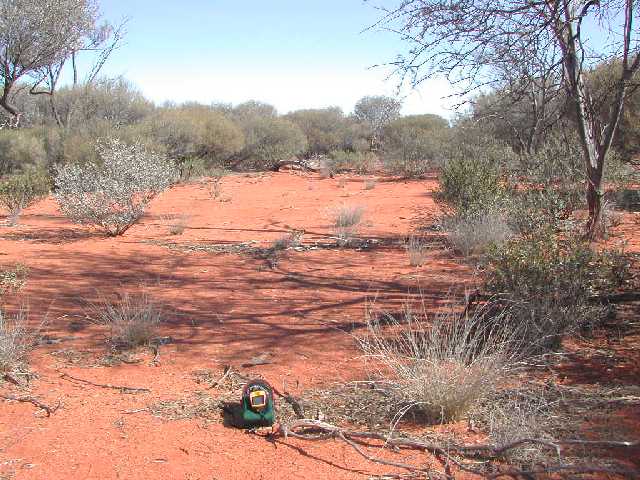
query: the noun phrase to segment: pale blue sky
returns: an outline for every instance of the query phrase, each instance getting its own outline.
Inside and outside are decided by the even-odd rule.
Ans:
[[[100,0],[103,17],[113,22],[129,16],[125,45],[112,56],[104,71],[108,76],[122,75],[133,82],[149,98],[160,103],[166,100],[179,102],[193,100],[205,103],[216,101],[236,103],[251,99],[272,103],[283,113],[296,109],[337,105],[349,113],[358,99],[365,95],[394,94],[398,83],[397,76],[387,80],[389,69],[368,67],[390,61],[405,47],[396,35],[378,30],[361,31],[376,22],[381,13],[373,7],[377,2],[366,3],[361,0],[193,0],[171,1],[136,0]],[[445,81],[431,81],[414,91],[405,88],[405,114],[434,113],[451,116],[446,109],[447,101],[441,98],[450,92]]]

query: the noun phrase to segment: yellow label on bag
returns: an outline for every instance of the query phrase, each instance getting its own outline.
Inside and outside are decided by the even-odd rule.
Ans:
[[[250,403],[253,408],[259,409],[263,408],[267,406],[267,393],[262,390],[258,390],[250,392],[249,399]]]

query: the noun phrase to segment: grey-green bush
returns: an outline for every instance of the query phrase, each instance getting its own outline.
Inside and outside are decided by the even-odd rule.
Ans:
[[[15,223],[22,210],[28,207],[49,193],[51,185],[51,180],[47,174],[42,170],[30,168],[21,173],[15,174],[1,181],[0,182],[0,205],[7,210],[10,219],[10,223]]]
[[[299,127],[290,121],[282,118],[260,118],[250,122],[245,126],[246,146],[242,153],[242,164],[247,167],[262,170],[277,170],[279,163],[284,160],[288,160],[305,151],[307,144],[306,137]]]
[[[0,177],[25,168],[45,165],[47,157],[44,143],[41,137],[39,137],[35,131],[27,129],[4,129],[0,131]]]
[[[56,198],[63,213],[76,222],[96,226],[111,236],[122,235],[141,218],[149,202],[158,194],[167,188],[177,177],[173,163],[157,154],[148,151],[140,144],[128,145],[118,140],[111,140],[96,147],[102,163],[71,164],[60,167],[55,178]]]

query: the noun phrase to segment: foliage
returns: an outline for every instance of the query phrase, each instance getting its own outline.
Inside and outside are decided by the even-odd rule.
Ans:
[[[239,104],[232,108],[231,115],[234,121],[243,126],[256,120],[264,118],[268,118],[273,119],[277,117],[278,113],[275,107],[269,104],[254,100],[250,100],[243,103]]]
[[[308,144],[306,156],[326,154],[333,150],[337,150],[345,148],[347,132],[347,123],[342,110],[338,107],[330,107],[323,109],[316,109],[298,110],[287,115],[286,118],[298,126],[306,136]]]
[[[28,207],[49,193],[51,185],[51,181],[48,175],[41,170],[32,169],[28,169],[21,173],[15,174],[0,182],[0,204],[7,210],[14,221],[23,209]]]
[[[63,213],[76,222],[95,225],[111,236],[121,235],[141,218],[149,202],[172,183],[176,176],[175,168],[170,162],[158,155],[148,151],[139,144],[127,145],[118,140],[111,140],[96,147],[102,163],[70,164],[59,168],[55,179],[56,191],[55,195]]]
[[[246,146],[242,153],[245,165],[260,170],[276,170],[281,160],[287,160],[305,151],[307,144],[305,135],[298,126],[288,120],[280,118],[262,118],[249,122],[245,127],[246,137]]]
[[[33,343],[34,339],[26,324],[26,315],[22,310],[15,315],[9,316],[2,310],[0,310],[0,375],[10,372],[21,364],[25,358]]]
[[[359,206],[342,205],[333,212],[333,222],[334,232],[340,244],[345,245],[351,240],[362,220],[365,211],[363,207]]]
[[[0,272],[0,300],[6,293],[15,292],[21,289],[25,285],[28,272],[28,268],[22,264],[16,264],[15,266],[9,269],[3,268]]]
[[[190,158],[199,158],[205,160],[209,166],[220,166],[227,165],[233,155],[241,151],[244,146],[244,136],[239,127],[221,113],[207,107],[186,107],[162,109],[152,116],[145,120],[141,126],[142,134],[152,140],[152,145],[160,146],[169,157],[177,160],[180,165]]]
[[[65,60],[75,51],[80,49],[88,38],[97,40],[102,29],[96,26],[99,14],[94,0],[53,0],[46,2],[35,2],[31,0],[12,0],[0,2],[0,62],[4,66],[0,71],[0,77],[5,95],[0,98],[0,104],[12,115],[17,116],[20,112],[7,103],[7,95],[20,79],[27,76],[32,76],[34,85],[41,83],[49,69]]]
[[[507,194],[507,189],[500,170],[494,163],[480,157],[469,157],[468,159],[462,158],[456,158],[446,161],[440,172],[440,189],[436,195],[437,199],[447,203],[452,206],[460,213],[467,211],[476,211],[490,208],[504,199]]]
[[[439,163],[442,158],[443,144],[446,140],[446,135],[448,128],[448,121],[436,115],[416,115],[399,118],[385,127],[383,137],[385,160],[391,172],[409,178],[422,176]]]
[[[25,129],[4,129],[0,131],[0,177],[25,168],[45,165],[47,160],[44,142],[34,131]]]
[[[455,249],[466,256],[484,253],[489,247],[503,244],[514,235],[503,212],[496,207],[480,210],[466,210],[446,218],[444,222],[444,227],[448,233],[448,240]]]
[[[598,253],[590,248],[588,244],[574,240],[562,240],[546,230],[532,235],[514,239],[499,248],[495,247],[489,251],[486,261],[487,288],[489,292],[503,296],[510,304],[509,322],[525,327],[527,338],[536,350],[556,349],[565,334],[597,325],[606,313],[606,309],[590,301],[592,296],[608,292],[619,286],[626,277],[627,266],[623,258],[611,252]]]
[[[377,141],[376,137],[380,137],[385,126],[400,117],[400,111],[403,104],[398,100],[390,97],[382,96],[365,96],[356,103],[354,110],[354,114],[355,118],[369,126],[373,134],[373,138]]]
[[[153,103],[148,100],[129,82],[121,78],[104,78],[92,83],[63,87],[56,92],[52,100],[63,126],[68,127],[82,128],[91,122],[106,122],[113,127],[119,127],[138,123],[153,112],[154,108]],[[38,96],[40,111],[45,112],[45,121],[51,124],[54,120],[49,106],[49,98]]]

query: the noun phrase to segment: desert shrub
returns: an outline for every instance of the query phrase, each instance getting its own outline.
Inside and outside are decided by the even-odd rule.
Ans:
[[[26,322],[26,316],[23,310],[16,315],[10,316],[0,309],[0,374],[9,373],[21,364],[24,360],[26,355],[30,349],[34,339],[33,335],[27,327]]]
[[[109,338],[113,345],[123,348],[134,348],[138,346],[149,345],[157,335],[158,329],[163,320],[164,316],[162,311],[145,292],[134,294],[125,292],[118,295],[114,302],[104,298],[99,303],[90,303],[87,310],[87,317],[95,323],[108,327],[110,332]]]
[[[303,152],[307,146],[306,137],[299,127],[286,119],[278,118],[260,118],[250,122],[245,126],[246,140],[246,146],[242,153],[243,163],[248,167],[260,170],[276,170],[280,162],[291,158]]]
[[[338,240],[339,243],[345,245],[351,240],[362,220],[365,211],[363,207],[359,206],[355,206],[343,205],[335,210],[333,216],[333,220],[334,234]]]
[[[256,120],[266,118],[275,119],[278,115],[277,109],[272,105],[263,102],[252,100],[250,100],[239,104],[232,108],[230,114],[234,121],[235,121],[244,127],[246,125]]]
[[[502,244],[514,235],[503,212],[497,209],[463,211],[445,218],[443,225],[448,234],[448,239],[453,248],[466,256],[484,253],[490,246]]]
[[[514,345],[511,336],[499,327],[499,322],[487,322],[484,312],[478,311],[472,315],[462,315],[458,313],[463,307],[455,306],[431,319],[425,314],[416,315],[408,309],[402,319],[389,315],[367,315],[367,332],[357,340],[377,375],[388,382],[401,408],[398,418],[410,411],[421,413],[426,421],[433,423],[454,421],[464,417],[471,408],[489,395],[504,378],[510,368]]]
[[[49,193],[51,185],[51,180],[47,174],[41,170],[32,169],[28,169],[21,173],[15,174],[1,181],[0,182],[0,205],[8,211],[11,223],[15,223],[22,210],[28,207]]]
[[[341,150],[335,150],[330,152],[327,166],[333,174],[353,170],[357,173],[361,174],[365,174],[372,171],[377,161],[377,156],[371,152],[356,152]]]
[[[91,83],[72,86],[64,86],[57,91],[53,99],[59,118],[67,129],[76,129],[96,120],[108,122],[112,126],[130,125],[138,122],[153,112],[154,108],[153,103],[145,98],[132,84],[123,78],[103,78]],[[40,111],[44,112],[47,121],[52,124],[54,120],[49,103],[50,98],[42,95],[39,99]]]
[[[563,240],[547,230],[533,235],[514,239],[501,246],[488,250],[486,261],[486,287],[489,292],[502,296],[510,305],[509,321],[514,325],[520,325],[524,327],[532,348],[540,351],[557,348],[565,334],[587,329],[597,325],[607,313],[607,309],[591,301],[591,297],[614,290],[625,280],[628,267],[624,258],[612,252],[597,253],[588,244],[575,240]]]
[[[186,171],[193,168],[193,159],[202,160],[206,166],[223,166],[228,164],[233,156],[242,150],[244,143],[244,135],[241,129],[232,121],[219,112],[203,106],[195,107],[186,107],[163,109],[145,120],[140,127],[141,135],[152,140],[151,147],[161,147],[163,152],[176,161],[181,171],[181,177],[186,177]]]
[[[411,236],[408,240],[405,246],[409,260],[410,266],[419,266],[423,265],[426,260],[428,251],[428,246],[425,240],[419,237]]]
[[[503,201],[507,194],[507,187],[503,180],[501,171],[495,163],[479,158],[470,157],[468,158],[455,158],[448,161],[443,165],[440,174],[440,189],[436,195],[437,199],[450,205],[460,213],[466,211],[487,209]]]
[[[308,142],[307,149],[305,153],[306,156],[326,154],[334,150],[339,150],[345,148],[346,129],[347,129],[346,119],[342,111],[339,107],[329,107],[331,108],[299,110],[288,114],[286,118],[298,126],[306,136]]]
[[[399,118],[384,128],[384,158],[388,169],[394,174],[409,178],[423,176],[441,162],[443,154],[443,143],[449,128],[446,120],[436,115],[417,115]]]
[[[167,188],[176,178],[175,168],[171,162],[137,144],[130,146],[115,139],[102,144],[98,144],[97,149],[101,160],[101,164],[89,163],[83,165],[71,164],[60,167],[55,178],[56,192],[55,196],[63,213],[78,223],[95,225],[111,236],[122,235],[141,218],[149,202],[158,194]]]
[[[0,176],[7,175],[21,169],[39,167],[45,165],[46,161],[46,153],[44,144],[42,140],[34,131],[25,129],[5,129],[0,131]]]

